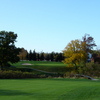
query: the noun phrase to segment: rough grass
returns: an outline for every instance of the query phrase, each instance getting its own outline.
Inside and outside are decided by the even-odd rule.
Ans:
[[[6,80],[0,80],[0,99],[3,100],[100,100],[100,81],[94,81],[83,79],[34,79],[14,80],[10,80],[4,79]]]

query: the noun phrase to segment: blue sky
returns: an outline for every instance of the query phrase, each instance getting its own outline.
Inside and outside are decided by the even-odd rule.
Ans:
[[[85,33],[90,34],[94,39],[99,49],[100,45],[99,39],[100,37],[100,0],[0,0],[0,31],[4,30],[7,31],[12,31],[16,33],[17,33],[18,36],[16,44],[17,47],[23,47],[29,51],[30,49],[33,50],[35,49],[37,53],[42,51],[45,52],[53,52],[51,51],[57,52],[61,52],[71,40],[80,39],[80,41],[85,34]]]

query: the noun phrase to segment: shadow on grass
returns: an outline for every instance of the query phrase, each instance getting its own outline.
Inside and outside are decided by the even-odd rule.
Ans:
[[[29,95],[33,95],[33,93],[28,93],[16,90],[6,90],[0,89],[0,96],[8,96],[21,95],[27,95],[25,96]]]

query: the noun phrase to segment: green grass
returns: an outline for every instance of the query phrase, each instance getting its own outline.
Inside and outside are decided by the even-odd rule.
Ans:
[[[12,66],[16,66],[18,68],[26,67],[33,68],[45,71],[52,72],[61,73],[65,73],[66,71],[66,65],[62,62],[56,62],[42,61],[20,61],[20,62],[13,64],[12,65]],[[23,63],[29,63],[34,65],[20,65]],[[33,72],[38,73],[36,71]]]
[[[13,79],[11,80],[3,79],[1,80],[0,81],[0,100],[100,100],[100,81],[94,81],[83,79],[29,79],[17,80]]]
[[[56,66],[54,67],[63,66],[67,66],[62,62],[56,62],[44,61],[21,61],[19,62],[11,65],[18,66],[23,66],[20,64],[25,63],[29,63],[34,65],[32,66],[41,66],[39,65],[44,66],[49,66],[47,67]]]

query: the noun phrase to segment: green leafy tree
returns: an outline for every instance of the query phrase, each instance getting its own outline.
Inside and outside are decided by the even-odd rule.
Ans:
[[[15,63],[19,61],[20,60],[18,56],[17,55],[19,54],[20,50],[20,48],[15,47],[15,44],[14,43],[16,42],[17,34],[14,34],[14,32],[0,31],[0,65],[1,69],[5,66],[9,66],[11,65],[7,62]]]

